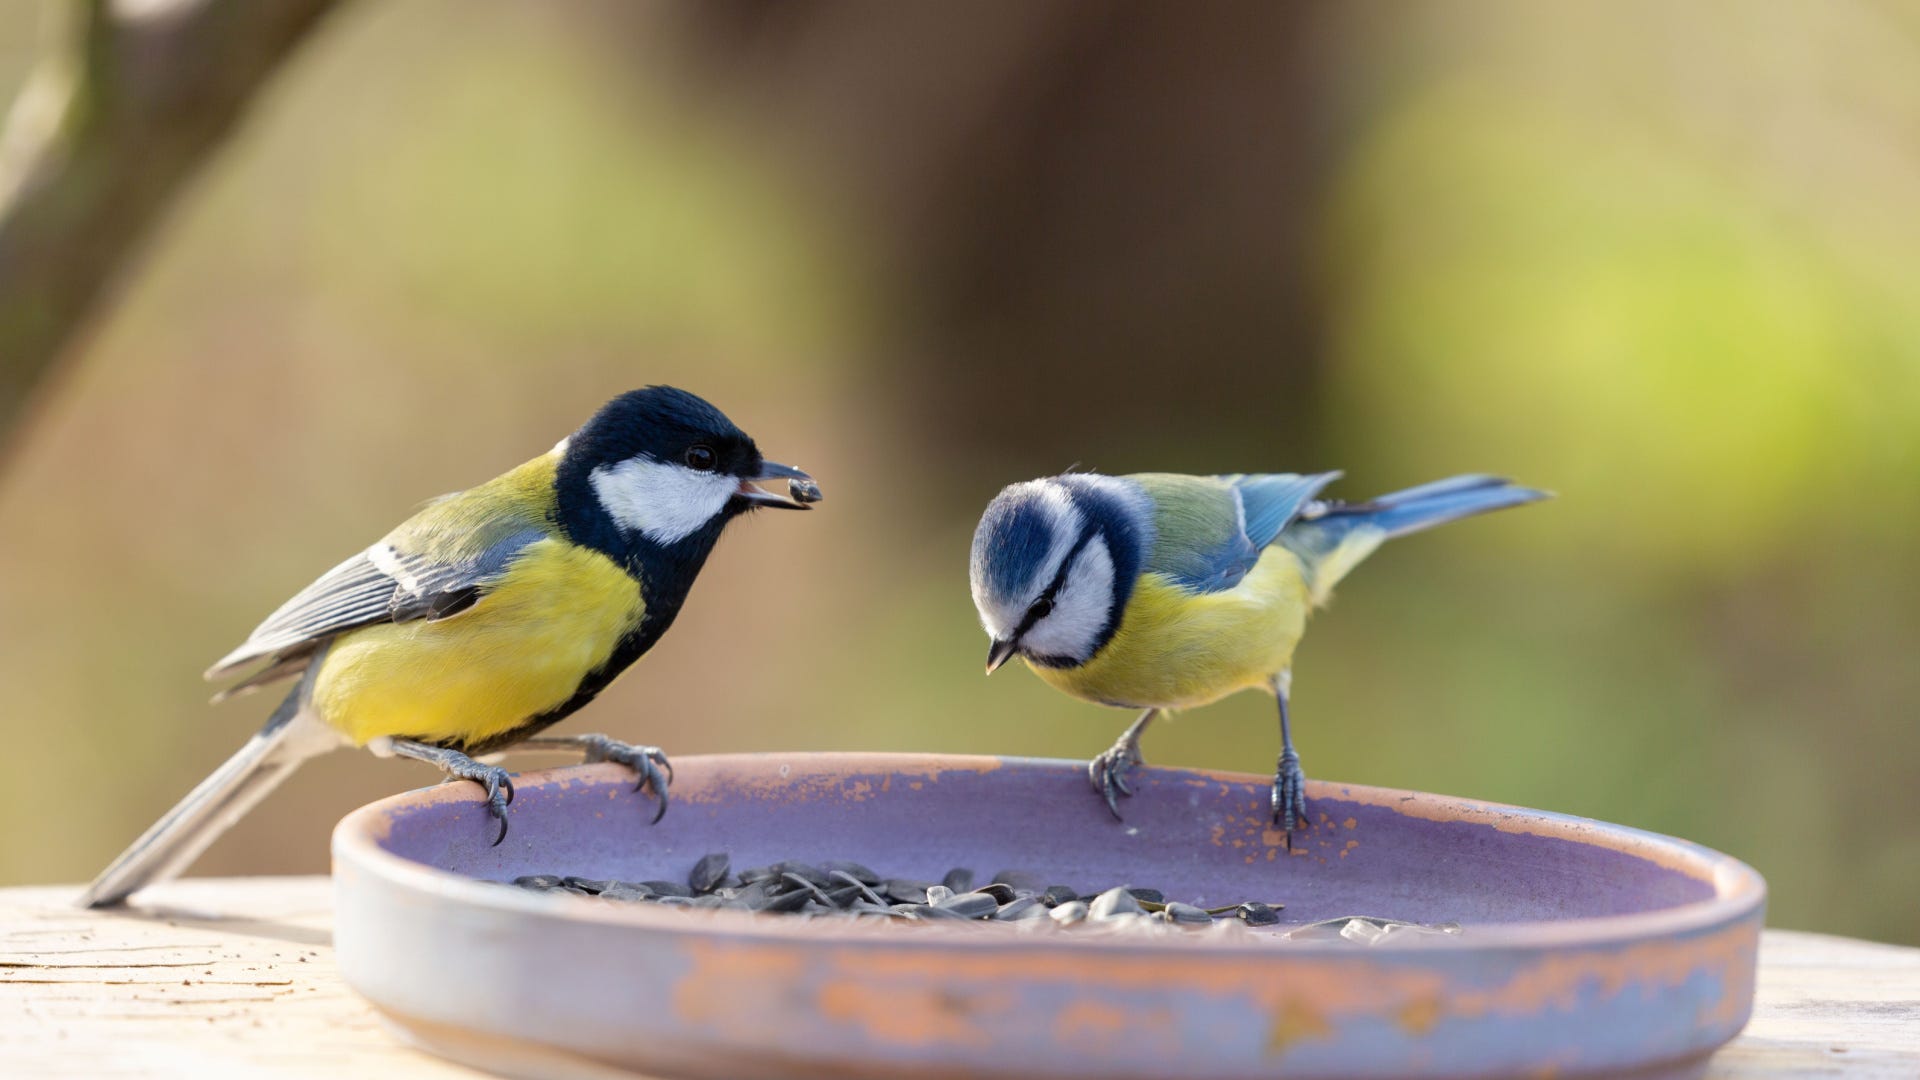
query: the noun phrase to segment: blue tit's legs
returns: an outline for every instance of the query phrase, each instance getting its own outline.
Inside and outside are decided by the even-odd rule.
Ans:
[[[673,775],[672,765],[659,747],[629,744],[600,734],[577,735],[536,735],[515,744],[515,748],[542,749],[574,749],[583,751],[585,763],[611,762],[624,765],[635,770],[638,776],[635,792],[651,786],[658,803],[658,808],[652,820],[657,823],[666,812],[668,801],[668,788]]]
[[[1088,768],[1089,778],[1096,792],[1102,795],[1116,820],[1122,819],[1117,807],[1117,796],[1122,795],[1131,796],[1132,792],[1126,781],[1127,774],[1136,766],[1144,764],[1139,744],[1144,731],[1158,713],[1159,709],[1149,708],[1127,729],[1112,747],[1090,761]]]
[[[1298,754],[1291,741],[1289,709],[1290,671],[1276,677],[1271,684],[1278,703],[1282,750],[1278,760],[1275,779],[1271,794],[1271,814],[1273,822],[1282,825],[1287,834],[1290,848],[1292,831],[1297,827],[1305,827],[1308,823],[1304,793],[1304,775]]]
[[[392,739],[391,748],[396,755],[435,765],[451,779],[470,780],[480,784],[485,791],[487,809],[499,822],[499,832],[493,844],[497,846],[507,835],[508,826],[506,809],[514,799],[514,789],[509,773],[497,766],[483,764],[458,751],[403,739]]]

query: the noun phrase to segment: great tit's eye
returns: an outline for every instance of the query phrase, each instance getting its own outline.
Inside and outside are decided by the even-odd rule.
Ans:
[[[698,471],[711,471],[716,467],[717,457],[714,450],[705,444],[696,444],[686,451],[684,457],[685,464],[689,467]]]
[[[1045,618],[1053,611],[1054,602],[1051,597],[1043,596],[1032,605],[1029,612],[1030,618],[1036,622]]]

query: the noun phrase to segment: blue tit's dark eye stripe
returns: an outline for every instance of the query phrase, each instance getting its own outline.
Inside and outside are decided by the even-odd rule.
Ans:
[[[1085,525],[1061,563],[1050,583],[1030,607],[1013,635],[1016,641],[1026,633],[1041,619],[1051,613],[1056,596],[1063,586],[1074,561],[1099,531],[1099,526],[1090,520]]]

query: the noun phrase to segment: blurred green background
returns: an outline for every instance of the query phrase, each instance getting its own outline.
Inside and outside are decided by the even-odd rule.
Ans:
[[[604,730],[684,754],[765,748],[982,752],[1083,758],[1108,745],[1128,718],[1057,695],[1018,669],[987,680],[964,567],[976,513],[1002,484],[1078,464],[1111,472],[1346,469],[1336,493],[1356,498],[1461,471],[1499,471],[1560,492],[1558,501],[1394,544],[1348,581],[1298,655],[1295,727],[1309,775],[1534,805],[1678,834],[1748,859],[1771,881],[1773,923],[1920,944],[1920,257],[1920,6],[1914,3],[1210,6],[554,3],[356,0],[322,22],[117,278],[116,294],[34,395],[0,462],[0,734],[12,761],[0,793],[0,882],[83,881],[237,745],[273,704],[263,696],[212,709],[197,675],[285,597],[434,494],[466,486],[546,449],[616,391],[658,381],[713,398],[774,455],[818,475],[829,500],[812,516],[757,518],[727,536],[672,634],[568,730]],[[419,766],[341,753],[309,766],[200,862],[199,873],[319,872],[331,823],[356,805],[430,779]],[[1270,701],[1248,694],[1159,727],[1145,745],[1151,762],[1269,772],[1277,749]],[[0,3],[0,93],[24,84],[49,8]]]

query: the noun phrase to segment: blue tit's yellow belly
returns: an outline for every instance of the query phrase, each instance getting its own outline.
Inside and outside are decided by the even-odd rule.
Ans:
[[[1292,553],[1278,546],[1267,549],[1253,570],[1232,589],[1196,595],[1153,573],[1141,576],[1114,637],[1089,663],[1073,668],[1032,667],[1036,674],[1055,688],[1090,701],[1135,707],[1183,708],[1204,705],[1241,690],[1263,685],[1290,665],[1310,607],[1309,594],[1298,561]]]
[[[473,745],[484,743],[568,702],[587,675],[606,664],[621,639],[639,625],[646,607],[637,581],[604,555],[550,538],[525,548],[504,577],[469,609],[445,620],[377,625],[344,635],[331,646],[314,683],[313,702],[321,718],[359,744],[384,736]]]

